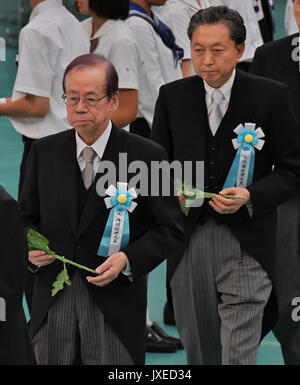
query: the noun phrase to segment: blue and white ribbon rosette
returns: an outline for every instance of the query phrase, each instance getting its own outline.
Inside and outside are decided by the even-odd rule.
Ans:
[[[97,254],[101,256],[107,257],[119,251],[129,244],[130,235],[129,222],[129,217],[128,212],[131,214],[136,207],[138,203],[131,201],[137,197],[135,189],[131,187],[127,192],[127,183],[117,182],[117,188],[112,185],[104,192],[110,197],[104,199],[107,208],[111,209]]]
[[[245,125],[239,124],[234,131],[238,136],[232,140],[233,145],[236,150],[238,149],[225,182],[223,188],[234,187],[247,187],[252,183],[255,160],[255,149],[261,150],[265,142],[262,138],[265,136],[261,128],[259,127],[255,130],[256,124],[254,123],[245,123]]]

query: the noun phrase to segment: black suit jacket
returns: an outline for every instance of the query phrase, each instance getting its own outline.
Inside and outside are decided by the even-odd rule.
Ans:
[[[251,122],[262,128],[265,135],[265,144],[261,151],[255,150],[255,165],[253,183],[248,187],[253,205],[253,216],[251,219],[244,205],[237,213],[230,215],[214,214],[217,221],[225,223],[240,242],[242,247],[259,261],[273,280],[273,260],[276,241],[276,206],[296,193],[299,189],[300,163],[300,132],[291,105],[287,88],[284,84],[248,74],[238,70],[233,85],[229,107],[216,133],[214,147],[215,157],[213,169],[214,192],[221,191],[236,153],[231,142],[237,135],[232,131],[241,123]],[[156,106],[152,132],[152,138],[166,148],[170,160],[189,161],[205,161],[204,189],[209,185],[208,174],[209,130],[204,85],[201,77],[195,76],[162,86]],[[185,223],[185,239],[187,243],[196,223],[200,221],[204,210],[204,207],[192,208],[188,216],[184,218]],[[180,258],[168,261],[168,278],[170,278]],[[272,165],[276,166],[272,173]]]
[[[4,316],[5,320],[0,321],[0,365],[26,365],[35,363],[34,355],[22,305],[23,294],[25,285],[27,250],[23,228],[23,223],[20,211],[16,201],[0,186],[0,213],[2,225],[0,233],[0,243],[1,247],[0,258],[0,296],[5,302],[5,307],[1,299],[1,315]]]
[[[97,252],[109,213],[104,202],[104,197],[97,196],[96,181],[104,175],[98,173],[90,189],[88,200],[81,218],[79,218],[77,188],[78,163],[76,157],[75,130],[69,130],[58,134],[41,139],[34,143],[28,161],[28,168],[32,171],[26,174],[20,200],[25,226],[37,229],[50,240],[50,247],[59,254],[94,269],[105,261],[105,257],[98,257]],[[137,364],[144,364],[145,348],[146,274],[168,257],[174,258],[182,248],[183,234],[179,204],[176,197],[146,196],[139,195],[134,201],[139,203],[133,213],[129,213],[130,227],[130,244],[123,249],[128,257],[133,276],[133,283],[121,273],[116,280],[107,286],[102,288],[86,283],[91,297],[103,312],[107,321],[126,347]],[[150,141],[128,133],[113,126],[103,157],[102,162],[108,160],[116,164],[117,178],[114,184],[119,181],[118,176],[119,169],[118,162],[119,153],[127,153],[128,163],[138,160],[143,160],[149,168],[151,161],[159,161],[165,159],[166,155],[163,149]],[[51,286],[62,267],[60,260],[40,269],[36,275],[33,298],[31,320],[31,329],[33,336],[42,323],[55,297],[51,297]],[[81,271],[85,278],[89,273]],[[71,276],[73,270],[68,266]],[[133,174],[129,174],[129,181]]]
[[[293,298],[299,297],[300,291],[300,283],[297,278],[300,273],[299,242],[299,219],[300,197],[298,194],[293,200],[290,200],[279,207],[279,215],[275,278],[275,286],[278,302],[279,314],[277,328],[275,329],[276,335],[281,344],[286,364],[299,364],[299,347],[300,335],[298,323],[292,320],[291,315],[295,307],[292,303]],[[280,81],[286,84],[289,88],[292,98],[293,106],[300,126],[300,80],[298,50],[299,48],[299,34],[297,33],[257,48],[250,71],[255,74]],[[269,303],[270,309],[273,304]]]
[[[294,109],[300,123],[300,80],[298,46],[299,33],[265,44],[257,49],[250,69],[251,73],[261,76],[280,81],[288,85],[292,96]]]

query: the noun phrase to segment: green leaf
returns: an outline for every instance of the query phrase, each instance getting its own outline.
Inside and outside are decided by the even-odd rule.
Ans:
[[[184,195],[188,197],[181,204],[181,209],[183,213],[187,216],[189,212],[190,208],[189,203],[197,198],[199,199],[211,198],[218,195],[214,193],[204,192],[193,187],[189,185],[184,184],[180,179],[176,179],[176,190],[180,195]],[[220,195],[223,197],[230,199],[245,199],[247,198],[241,196],[225,195]]]
[[[69,260],[62,256],[57,255],[56,253],[49,248],[49,240],[44,236],[32,229],[30,229],[27,234],[27,238],[28,246],[29,250],[43,250],[48,254],[53,256],[64,263],[64,268],[62,272],[58,274],[54,283],[53,282],[52,296],[56,295],[58,292],[64,288],[64,284],[71,285],[68,274],[66,268],[66,263],[67,263],[93,274],[98,275],[95,270],[93,270],[83,265],[81,265],[73,261]]]
[[[27,236],[28,246],[29,250],[43,250],[47,252],[51,251],[49,248],[49,243],[48,239],[39,233],[32,229],[30,229],[27,234]]]
[[[57,275],[56,280],[53,284],[53,287],[51,295],[54,296],[60,291],[64,288],[64,284],[65,284],[70,286],[71,284],[67,270],[64,263],[64,269]]]

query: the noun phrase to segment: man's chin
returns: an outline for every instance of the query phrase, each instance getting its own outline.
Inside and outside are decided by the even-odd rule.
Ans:
[[[82,120],[84,121],[76,121],[72,123],[72,126],[76,129],[87,129],[91,127],[92,127],[92,125],[90,121],[86,121]]]

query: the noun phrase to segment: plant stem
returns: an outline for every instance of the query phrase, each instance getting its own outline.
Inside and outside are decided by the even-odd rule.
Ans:
[[[86,271],[92,273],[96,275],[99,275],[96,271],[72,261],[65,258],[66,257],[56,255],[54,252],[48,253],[50,254],[61,261],[65,263],[69,263],[70,264]]]

